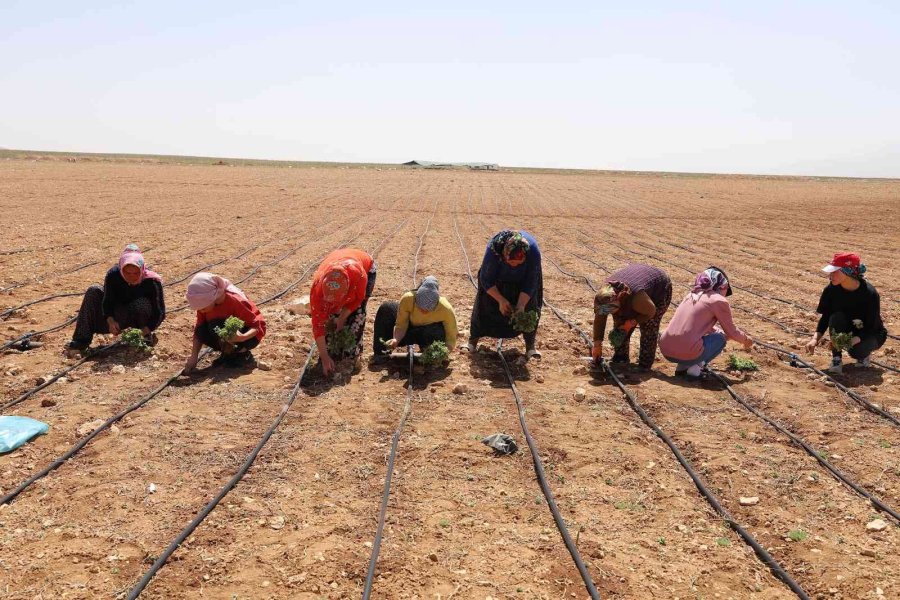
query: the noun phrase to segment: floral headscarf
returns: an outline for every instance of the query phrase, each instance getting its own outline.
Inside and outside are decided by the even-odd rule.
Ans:
[[[724,272],[716,267],[711,266],[696,276],[694,284],[692,288],[692,293],[700,293],[708,291],[719,291],[723,288],[727,288],[726,296],[731,295],[732,291],[728,280]]]
[[[490,246],[493,252],[505,261],[512,260],[524,259],[530,248],[530,243],[520,232],[511,230],[503,230],[494,236],[490,242]]]

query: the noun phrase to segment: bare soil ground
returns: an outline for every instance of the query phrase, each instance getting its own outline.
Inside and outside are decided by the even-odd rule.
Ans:
[[[128,161],[71,163],[58,159],[0,161],[0,289],[0,311],[51,294],[81,291],[101,278],[127,242],[141,243],[150,266],[171,282],[210,264],[259,301],[287,288],[332,248],[348,243],[377,253],[378,277],[368,316],[427,274],[436,274],[466,334],[473,297],[461,244],[476,270],[489,235],[506,226],[528,229],[542,244],[546,298],[587,331],[593,317],[589,285],[629,261],[646,261],[670,272],[680,301],[695,272],[713,263],[726,269],[735,285],[806,307],[735,291],[732,304],[800,330],[815,328],[814,308],[826,281],[818,270],[835,250],[858,250],[868,264],[889,332],[900,334],[899,233],[900,185],[897,181],[649,174],[432,171],[400,169],[146,164]],[[233,474],[286,401],[312,344],[309,319],[288,313],[287,303],[308,291],[308,280],[263,307],[271,331],[256,353],[272,370],[221,370],[206,363],[199,376],[181,378],[0,510],[0,595],[7,599],[122,598],[169,542]],[[790,598],[795,596],[713,512],[671,453],[626,404],[616,385],[583,369],[584,344],[570,328],[545,309],[538,337],[543,359],[525,362],[520,339],[504,344],[559,507],[603,598]],[[587,598],[536,481],[507,380],[492,346],[472,356],[455,353],[450,368],[414,374],[412,412],[401,437],[373,598]],[[390,443],[407,395],[405,364],[371,365],[366,355],[361,371],[342,384],[312,382],[302,393],[250,471],[152,581],[144,598],[355,598],[361,594],[376,525]],[[660,357],[651,375],[623,369],[624,380],[651,416],[671,436],[725,506],[814,598],[900,598],[899,524],[842,484],[788,439],[756,418],[716,386],[688,385],[673,378],[673,366]],[[761,372],[727,376],[741,395],[815,446],[821,454],[894,509],[900,509],[900,429],[767,350],[753,350]],[[0,491],[5,493],[58,456],[99,423],[180,371],[190,346],[192,312],[171,312],[150,355],[116,350],[90,361],[7,412],[48,422],[50,432],[0,459]],[[43,336],[43,348],[0,355],[1,400],[7,402],[72,362],[61,354],[72,327]],[[62,322],[77,312],[79,296],[32,305],[1,320],[3,340]],[[900,417],[900,374],[881,369],[846,369],[839,381]],[[738,323],[756,337],[800,352],[804,340],[749,312],[735,312]],[[479,439],[494,432],[511,433],[523,450],[498,459]],[[900,342],[890,339],[874,358],[900,367]],[[184,305],[185,281],[166,288],[169,311]],[[866,528],[877,517],[888,523],[880,532]],[[747,355],[731,346],[715,365],[723,369],[728,353]],[[810,360],[824,368],[828,358],[822,350]],[[738,498],[752,496],[760,503],[741,507]]]

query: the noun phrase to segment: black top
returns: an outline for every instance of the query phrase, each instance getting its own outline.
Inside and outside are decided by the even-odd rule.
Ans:
[[[849,291],[838,285],[828,285],[823,291],[817,309],[821,316],[817,326],[817,332],[821,334],[825,332],[828,327],[830,318],[834,313],[843,312],[850,321],[859,319],[862,323],[862,329],[853,328],[861,336],[886,336],[886,330],[882,321],[880,311],[880,297],[876,289],[868,281],[860,280],[860,286],[854,291]]]
[[[104,294],[102,308],[104,317],[114,316],[113,311],[116,304],[127,304],[139,298],[145,297],[150,301],[152,309],[150,322],[148,326],[151,331],[157,329],[165,317],[165,307],[162,283],[154,279],[146,278],[138,285],[132,286],[127,283],[122,276],[118,264],[107,271],[104,283]]]

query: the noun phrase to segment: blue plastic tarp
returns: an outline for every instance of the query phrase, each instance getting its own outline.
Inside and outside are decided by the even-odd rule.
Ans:
[[[0,454],[7,453],[21,446],[36,436],[47,432],[49,428],[48,424],[27,417],[11,416],[0,416]]]

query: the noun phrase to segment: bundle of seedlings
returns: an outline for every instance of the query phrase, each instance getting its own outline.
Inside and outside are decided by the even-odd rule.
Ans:
[[[740,357],[734,354],[730,354],[728,362],[728,366],[729,370],[743,372],[758,371],[760,366],[751,359]]]
[[[356,338],[349,327],[344,327],[338,331],[336,327],[336,322],[334,318],[330,318],[326,325],[326,342],[329,354],[333,357],[351,353],[357,345]]]
[[[441,341],[435,341],[422,351],[419,361],[426,366],[438,366],[442,365],[449,360],[449,350],[445,343]]]
[[[608,337],[609,341],[612,347],[617,348],[621,347],[624,344],[627,337],[627,333],[624,329],[618,328],[614,328],[609,332]]]
[[[535,310],[526,310],[522,311],[517,311],[512,314],[510,318],[510,324],[515,331],[522,333],[530,333],[536,330],[539,318],[539,313]]]
[[[244,321],[237,317],[233,316],[229,316],[221,327],[215,327],[214,331],[219,337],[223,341],[227,342],[241,331],[241,330],[245,325]]]
[[[830,334],[832,346],[836,349],[842,351],[849,350],[851,346],[852,333],[841,333],[837,332],[833,329],[830,329]]]
[[[145,351],[150,349],[146,342],[143,334],[141,330],[136,328],[128,328],[121,332],[121,340],[129,347]]]

